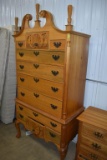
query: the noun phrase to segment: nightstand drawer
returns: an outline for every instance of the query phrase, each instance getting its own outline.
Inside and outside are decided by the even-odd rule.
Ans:
[[[60,144],[61,136],[61,135],[54,131],[48,128],[46,128],[45,133],[45,138],[49,141],[53,142],[58,145]]]
[[[48,65],[36,63],[35,62],[33,63],[21,61],[18,61],[17,64],[17,70],[23,73],[28,73],[26,74],[32,75],[38,77],[40,77],[45,79],[54,81],[59,82],[63,82],[64,74],[64,72],[63,67],[56,66],[52,65]]]
[[[49,80],[42,79],[36,76],[37,77],[31,76],[29,76],[24,74],[18,73],[18,86],[21,86],[29,89],[33,91],[38,91],[43,94],[46,95],[48,95],[50,97],[55,98],[59,100],[62,100],[63,94],[63,83],[56,83],[52,81],[47,81]]]
[[[102,143],[95,141],[89,137],[88,136],[86,137],[82,136],[81,139],[81,146],[82,144],[88,147],[94,151],[100,152],[100,154],[107,156],[107,145],[105,145]]]
[[[88,136],[89,137],[93,139],[103,143],[103,144],[107,144],[107,131],[103,129],[93,126],[89,124],[88,125],[85,123],[83,123],[82,128],[82,135]]]
[[[30,50],[17,50],[17,60],[21,60],[30,61],[41,63],[50,64],[64,65],[65,52],[64,54],[64,52],[52,51],[46,51]]]
[[[106,156],[101,156],[101,154],[99,152],[92,150],[91,149],[86,147],[87,146],[81,145],[79,146],[81,146],[78,154],[78,158],[80,158],[84,160],[84,159],[87,160],[85,159],[92,160],[106,160]]]
[[[34,107],[44,111],[50,114],[55,116],[56,117],[60,117],[61,119],[62,107],[62,102],[55,99],[50,98],[41,94],[38,92],[33,92],[24,88],[18,87],[18,99],[24,102],[29,104],[30,105],[34,106]]]

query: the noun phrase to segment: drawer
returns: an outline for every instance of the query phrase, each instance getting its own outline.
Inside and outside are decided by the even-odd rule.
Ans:
[[[58,145],[60,145],[61,137],[61,135],[54,131],[48,128],[46,128],[45,132],[45,136],[46,140],[53,142]]]
[[[82,135],[89,137],[102,143],[107,145],[107,130],[102,129],[91,125],[89,123],[88,125],[85,123],[83,123],[82,128]]]
[[[43,94],[46,95],[48,95],[50,97],[55,98],[62,101],[63,93],[63,83],[56,83],[52,81],[47,81],[49,80],[42,79],[38,77],[30,76],[23,74],[18,74],[18,85],[32,90],[34,91],[38,91]]]
[[[101,156],[100,152],[94,152],[94,151],[89,149],[85,146],[81,146],[83,147],[80,147],[79,152],[77,157],[80,158],[84,160],[84,159],[87,160],[106,160],[106,157],[105,156]]]
[[[16,56],[17,54],[17,60],[33,61],[34,62],[40,63],[51,64],[60,65],[64,65],[65,53],[62,51],[63,52],[59,51],[46,51],[30,50],[17,50],[16,53],[17,51]]]
[[[34,107],[44,111],[47,113],[48,113],[56,117],[61,118],[62,110],[62,101],[61,101],[54,99],[48,97],[43,95],[38,92],[33,92],[24,88],[18,87],[18,99],[30,105],[34,106]]]
[[[29,117],[35,120],[44,124],[52,129],[53,129],[58,132],[60,133],[61,131],[61,124],[57,122],[42,115],[37,112],[31,110],[29,111],[28,112]]]
[[[29,118],[27,118],[26,121],[26,126],[25,124],[26,129],[30,130],[31,132],[32,130],[32,133],[41,138],[44,138],[45,126]]]
[[[57,50],[55,49],[60,50],[64,50],[65,48],[66,43],[65,40],[61,39],[56,39],[58,40],[51,40],[50,43],[50,49],[52,49]]]
[[[26,73],[34,76],[39,77],[50,80],[58,82],[63,82],[64,76],[64,71],[63,67],[56,66],[52,65],[48,65],[36,63],[33,63],[21,61],[17,61],[17,70],[23,73]]]
[[[95,141],[89,137],[87,136],[88,137],[83,137],[82,135],[81,140],[81,144],[82,144],[88,147],[94,151],[101,152],[99,153],[105,156],[107,156],[107,145],[105,145],[102,143]]]
[[[61,124],[53,120],[48,118],[49,117],[46,117],[41,114],[26,107],[17,103],[16,104],[16,111],[20,113],[20,115],[22,115],[26,114],[26,116],[31,118],[43,124],[44,124],[52,129],[53,129],[58,132],[60,133],[61,131]]]

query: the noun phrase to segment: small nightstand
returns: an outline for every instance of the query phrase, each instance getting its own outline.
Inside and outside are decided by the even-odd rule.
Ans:
[[[107,160],[107,111],[97,108],[89,106],[79,117],[76,118],[79,120],[79,126],[78,137],[76,153],[76,160]]]

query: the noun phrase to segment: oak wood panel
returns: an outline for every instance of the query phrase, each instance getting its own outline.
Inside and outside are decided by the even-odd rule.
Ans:
[[[69,70],[67,70],[68,78],[68,82],[67,99],[67,112],[69,116],[71,114],[80,108],[83,107],[84,91],[85,87],[86,69],[87,69],[86,67],[88,56],[88,47],[86,48],[83,46],[87,46],[88,42],[88,39],[83,37],[71,35],[71,45],[70,54],[68,55],[69,61],[69,67],[68,65]]]

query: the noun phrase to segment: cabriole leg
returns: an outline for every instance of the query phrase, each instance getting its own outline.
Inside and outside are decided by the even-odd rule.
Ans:
[[[17,130],[17,134],[16,137],[18,138],[22,137],[21,136],[20,123],[20,121],[19,123],[16,119],[15,122],[15,126]]]

